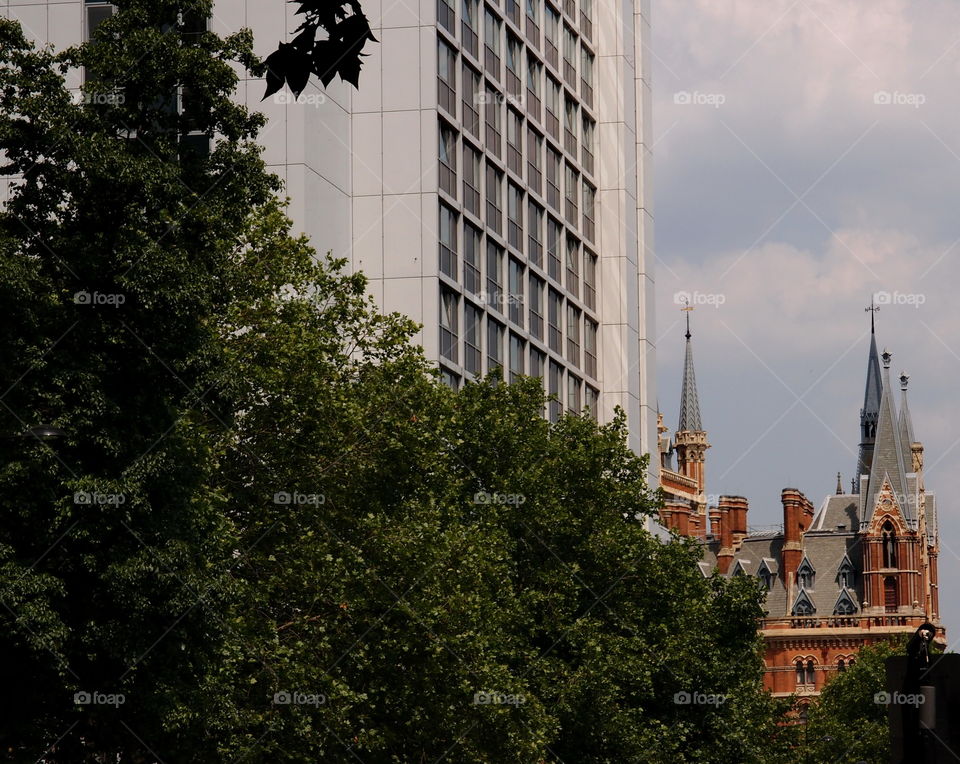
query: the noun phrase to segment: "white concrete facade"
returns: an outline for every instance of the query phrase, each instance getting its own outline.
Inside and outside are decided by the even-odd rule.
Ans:
[[[270,118],[261,138],[268,166],[285,180],[296,230],[307,232],[318,251],[329,250],[369,276],[371,292],[381,309],[404,313],[424,325],[416,339],[452,385],[500,364],[507,378],[516,373],[542,374],[547,391],[559,393],[562,403],[550,411],[588,405],[605,421],[618,405],[626,411],[633,450],[657,454],[651,190],[650,0],[361,0],[380,44],[368,44],[358,92],[337,80],[325,91],[313,80],[298,104],[285,92],[262,103],[263,81],[242,79],[238,98]],[[89,8],[107,4],[80,0],[12,0],[0,3],[0,13],[21,21],[30,37],[61,48],[84,38]],[[299,24],[286,0],[216,0],[211,30],[224,36],[246,26],[254,30],[256,53],[266,57]],[[453,159],[440,166],[441,141]],[[468,185],[477,191],[478,204],[472,204]],[[468,174],[467,157],[479,176]],[[559,172],[551,178],[552,157]]]

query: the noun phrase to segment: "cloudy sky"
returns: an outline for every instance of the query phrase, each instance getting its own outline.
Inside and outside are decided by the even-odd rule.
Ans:
[[[876,316],[878,343],[893,352],[892,376],[910,373],[910,405],[917,437],[925,444],[926,486],[937,493],[941,526],[941,609],[951,643],[960,640],[960,587],[950,586],[960,571],[960,213],[960,3],[929,0],[767,0],[763,3],[707,0],[653,0],[654,156],[659,401],[669,427],[676,427],[683,348],[682,314],[673,297],[679,290],[694,294],[693,335],[703,423],[708,432],[707,492],[747,495],[752,525],[781,523],[780,489],[799,487],[818,506],[835,489],[838,470],[847,491],[855,467],[869,338],[869,314],[864,309],[874,294],[884,302]]]

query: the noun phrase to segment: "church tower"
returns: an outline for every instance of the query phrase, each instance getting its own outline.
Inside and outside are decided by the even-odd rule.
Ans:
[[[664,493],[664,506],[661,512],[661,521],[665,527],[676,530],[682,535],[705,538],[709,529],[718,534],[722,531],[719,516],[716,522],[709,523],[705,486],[705,450],[710,447],[702,425],[692,351],[689,313],[693,308],[686,306],[686,343],[678,428],[671,439],[660,414],[658,423],[661,469],[661,487]],[[727,530],[731,533],[742,526],[746,533],[746,510],[738,507],[734,513],[737,522],[727,522]]]
[[[687,311],[686,346],[681,395],[679,423],[674,436],[674,451],[676,455],[677,472],[696,482],[697,494],[703,494],[705,485],[705,451],[710,447],[702,426],[693,360],[689,315]]]
[[[891,355],[885,351],[882,356],[883,366],[883,382],[873,457],[866,492],[861,493],[859,505],[861,531],[865,534],[864,577],[864,610],[873,614],[911,614],[927,606],[924,584],[925,571],[928,567],[923,499],[919,489],[918,474],[913,470],[912,443],[904,444],[903,439],[912,439],[909,412],[901,410],[899,419],[895,414],[889,370]],[[902,380],[902,391],[907,384]]]

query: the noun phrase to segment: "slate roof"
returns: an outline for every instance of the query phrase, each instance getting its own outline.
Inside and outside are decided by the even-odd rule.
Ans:
[[[678,432],[687,431],[699,432],[703,430],[702,425],[698,398],[692,351],[691,336],[688,323],[686,338],[686,348],[683,375],[683,383],[681,396],[679,424],[677,430]]]

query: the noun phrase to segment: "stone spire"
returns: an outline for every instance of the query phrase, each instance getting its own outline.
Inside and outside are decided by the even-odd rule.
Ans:
[[[861,528],[868,524],[875,509],[877,498],[885,480],[888,481],[906,520],[910,523],[916,522],[916,506],[908,494],[909,487],[906,476],[907,470],[904,458],[904,451],[901,445],[897,419],[895,414],[889,374],[889,368],[892,355],[885,350],[882,356],[884,373],[875,440],[870,468],[867,495],[861,497],[860,508]]]
[[[912,453],[912,445],[915,441],[913,430],[912,421],[907,402],[907,388],[910,377],[904,372],[900,374],[901,392],[901,399],[898,420],[898,431],[906,472],[915,472]]]
[[[701,432],[703,430],[701,420],[692,351],[689,311],[687,312],[686,345],[680,408],[680,416],[677,431]]]
[[[854,477],[854,484],[859,492],[859,476],[870,473],[879,416],[882,390],[880,367],[875,334],[875,312],[880,309],[871,303],[871,307],[866,309],[871,312],[871,338],[868,356],[867,372],[863,406],[860,412],[860,423],[861,435],[858,458],[857,470]]]
[[[681,397],[679,425],[675,433],[673,446],[678,472],[696,481],[698,494],[703,496],[705,483],[705,452],[709,447],[701,421],[692,351],[689,313],[692,309],[689,305],[683,309],[687,312],[686,345]],[[706,508],[704,503],[699,512],[704,513]]]

